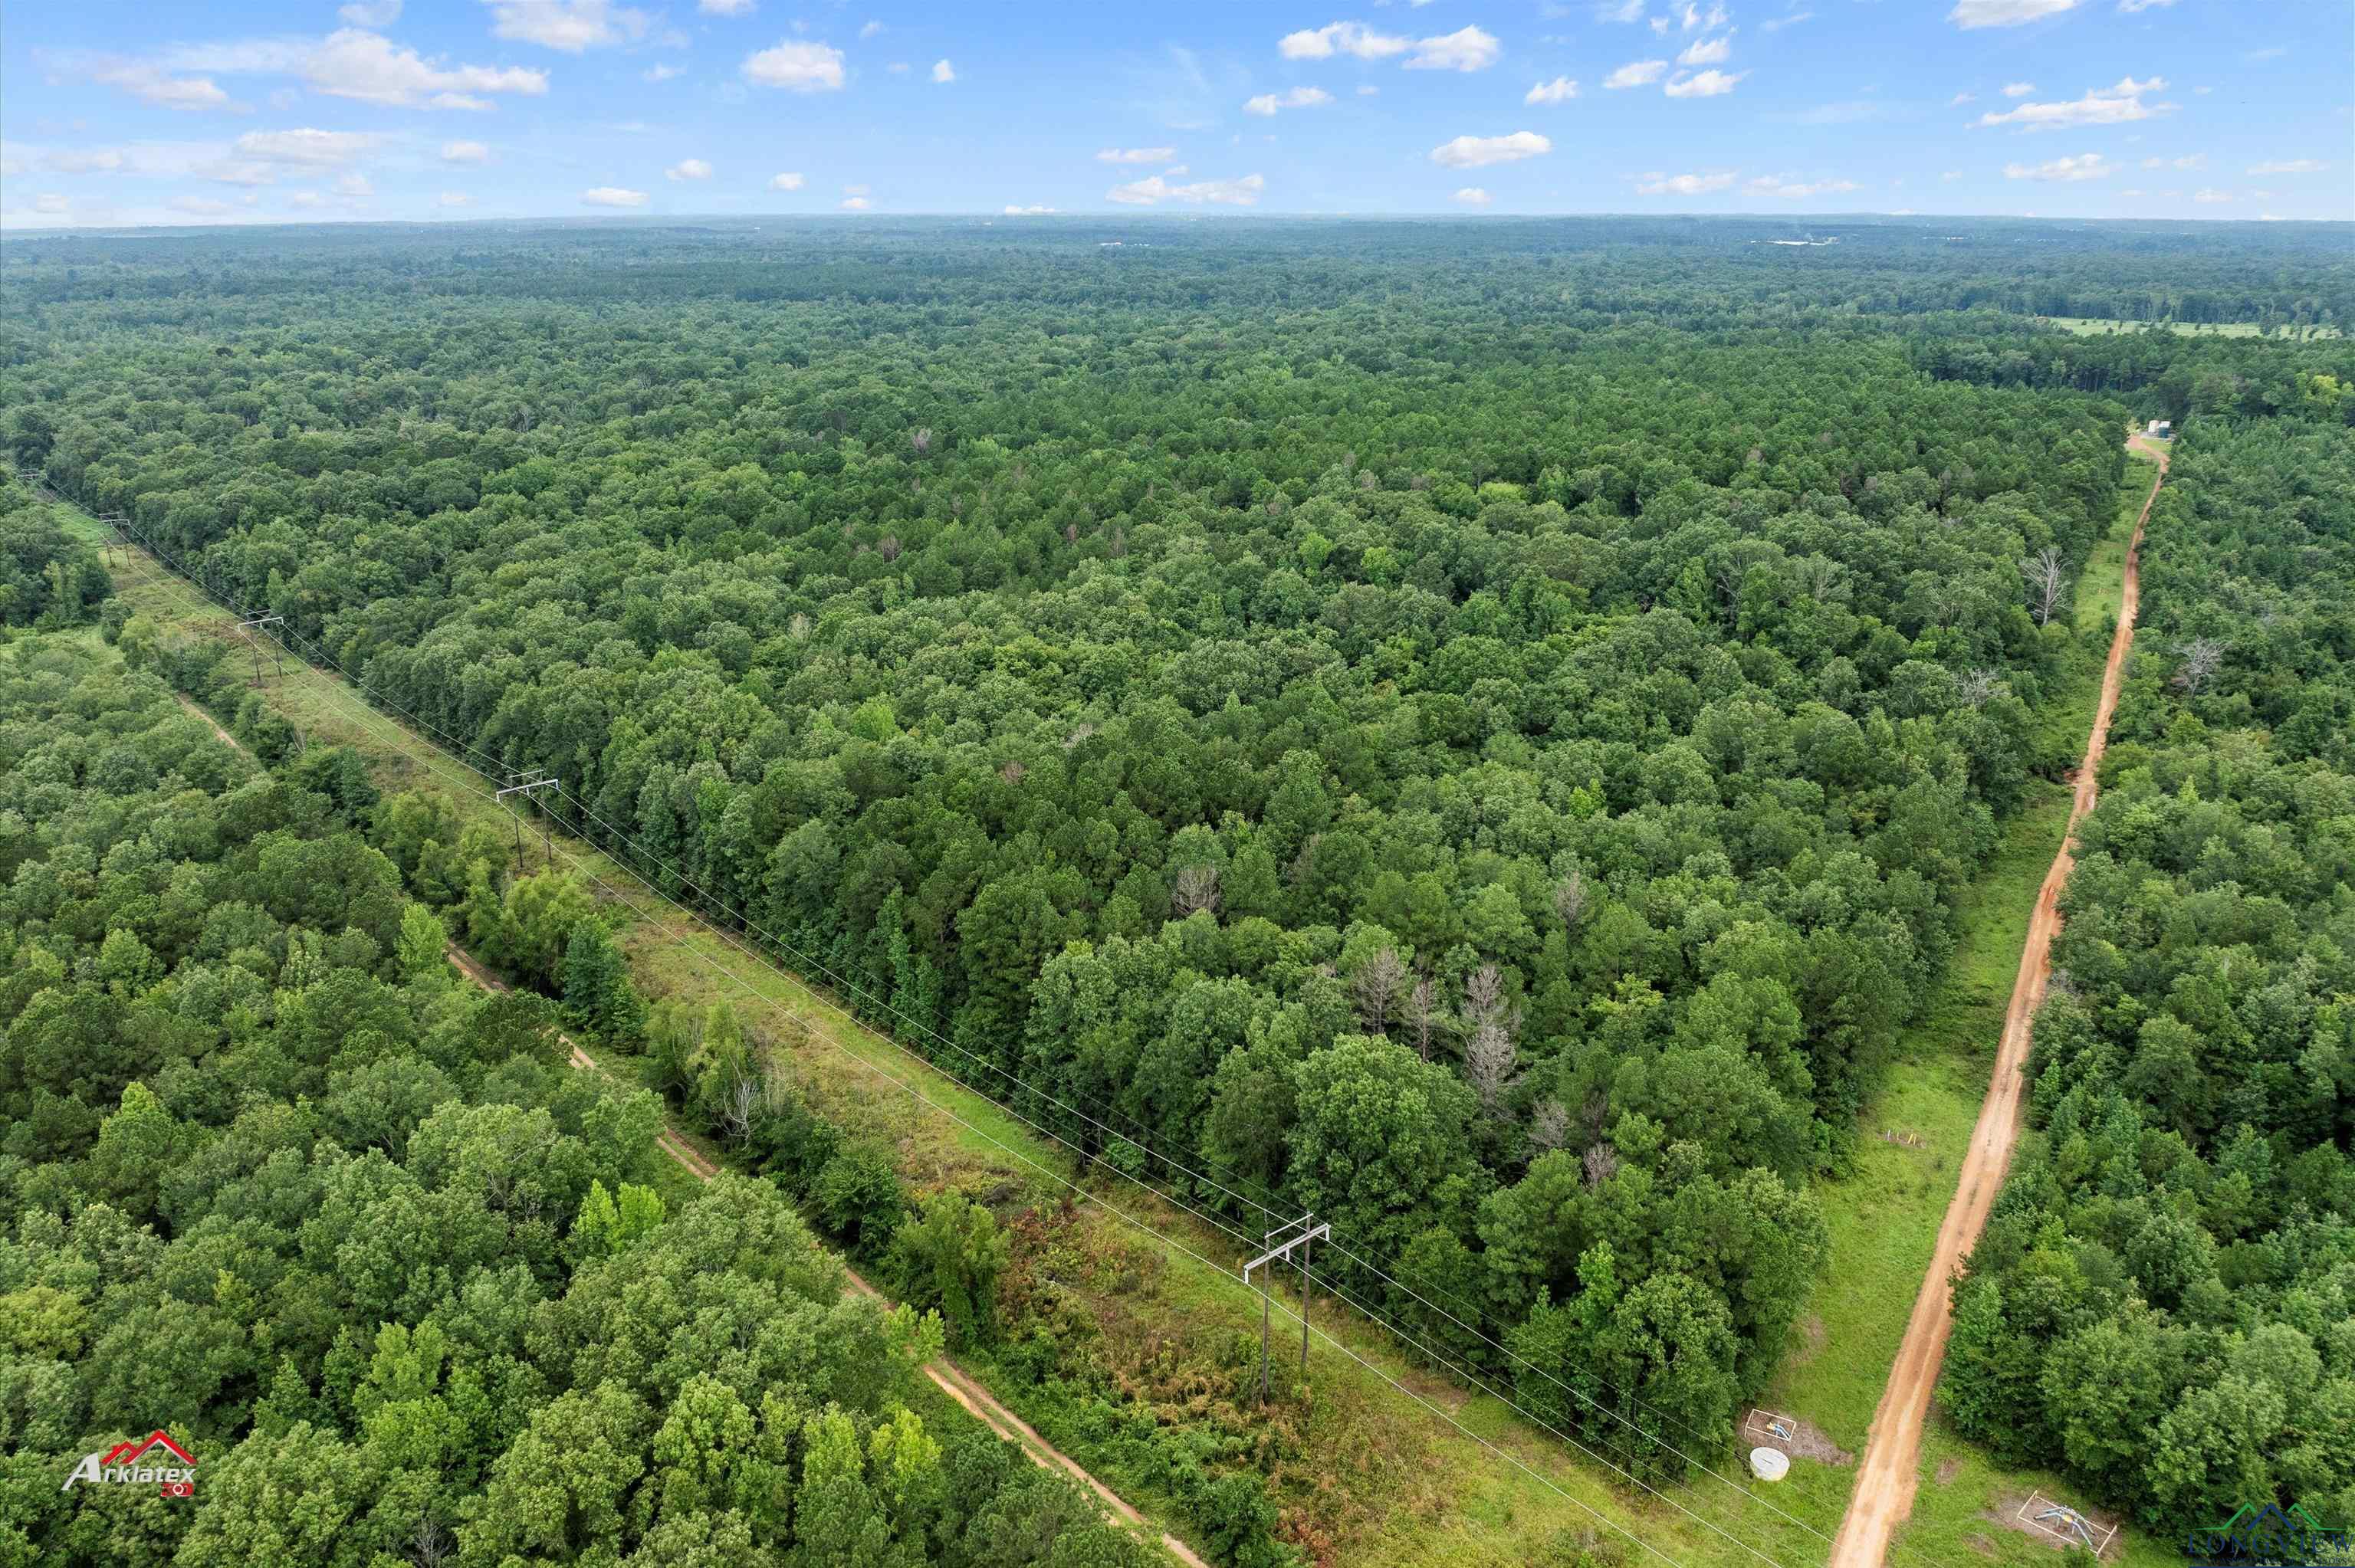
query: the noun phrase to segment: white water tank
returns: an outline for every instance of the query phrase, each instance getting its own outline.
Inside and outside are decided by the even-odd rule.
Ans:
[[[1750,1455],[1750,1466],[1754,1476],[1763,1480],[1770,1482],[1780,1481],[1787,1476],[1789,1466],[1788,1457],[1780,1450],[1766,1446],[1753,1448]]]

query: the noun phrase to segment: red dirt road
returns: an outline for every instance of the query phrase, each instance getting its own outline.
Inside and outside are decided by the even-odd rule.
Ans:
[[[925,1364],[924,1374],[954,1401],[1005,1439],[1014,1443],[1040,1467],[1064,1473],[1085,1486],[1126,1526],[1158,1540],[1163,1548],[1187,1568],[1209,1568],[1189,1547],[1173,1536],[1154,1531],[1140,1513],[1077,1462],[1050,1444],[1036,1431],[947,1357]],[[662,1150],[701,1181],[719,1175],[719,1168],[668,1126],[656,1134]],[[506,992],[511,988],[453,941],[445,948],[449,961],[483,991]],[[567,1037],[559,1036],[570,1050],[571,1065],[592,1073],[604,1070]],[[889,1304],[888,1299],[868,1281],[845,1266],[849,1283],[856,1292]]]
[[[2020,1126],[2031,1024],[2049,980],[2051,941],[2062,924],[2057,901],[2074,862],[2067,835],[2041,887],[2007,1014],[1991,1080],[1926,1275],[1870,1428],[1850,1504],[1830,1554],[1828,1568],[1881,1568],[1896,1529],[1910,1516],[1918,1480],[1923,1428],[1951,1329],[1950,1278],[1978,1238],[2004,1178]],[[2069,836],[2095,802],[2098,772],[2132,641],[2138,603],[2138,555],[2144,526],[2169,461],[2166,450],[2130,434],[2127,444],[2157,459],[2158,472],[2136,523],[2126,560],[2121,604],[2083,760],[2075,774]]]

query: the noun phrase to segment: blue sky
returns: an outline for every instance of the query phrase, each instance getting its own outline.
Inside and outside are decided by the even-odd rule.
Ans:
[[[2354,217],[2355,14],[2345,0],[1325,0],[939,4],[817,0],[215,0],[208,5],[23,2],[0,45],[0,227],[708,214],[1244,212],[1276,213],[1902,212],[2225,219]]]

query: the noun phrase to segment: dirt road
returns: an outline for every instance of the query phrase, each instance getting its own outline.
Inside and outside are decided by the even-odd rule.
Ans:
[[[1035,1463],[1047,1469],[1062,1472],[1088,1488],[1124,1524],[1152,1538],[1156,1534],[1140,1513],[1072,1458],[1060,1451],[947,1357],[925,1364],[924,1374],[949,1397],[1003,1438],[1017,1445]],[[719,1174],[719,1168],[666,1125],[656,1136],[663,1151],[700,1181],[709,1181]],[[445,948],[448,960],[477,986],[490,992],[506,992],[510,987],[453,941]],[[1161,1546],[1187,1568],[1209,1568],[1204,1561],[1175,1536],[1157,1534]],[[601,1073],[603,1069],[568,1038],[559,1036],[569,1050],[573,1067]],[[888,1298],[846,1265],[849,1284],[857,1293],[888,1303]]]
[[[2031,1024],[2049,980],[2051,947],[2061,923],[2057,902],[2073,863],[2069,838],[2095,801],[2098,768],[2120,690],[2138,604],[2138,555],[2144,527],[2169,461],[2165,450],[2129,434],[2128,444],[2158,459],[2158,470],[2137,521],[2126,559],[2121,604],[2083,760],[2076,771],[2068,832],[2038,893],[1990,1082],[1934,1254],[1871,1426],[1850,1504],[1829,1557],[1829,1568],[1881,1568],[1895,1530],[1910,1516],[1917,1485],[1923,1429],[1951,1328],[1950,1277],[1980,1234],[2007,1171],[2021,1121]]]

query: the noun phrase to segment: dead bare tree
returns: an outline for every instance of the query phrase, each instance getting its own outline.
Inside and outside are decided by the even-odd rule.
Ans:
[[[1960,695],[1966,705],[1974,709],[1981,707],[2003,690],[2003,682],[1998,673],[1991,669],[1981,668],[1969,671],[1959,682]]]
[[[895,535],[887,535],[876,544],[877,553],[887,562],[897,561],[903,548]]]
[[[1183,867],[1177,873],[1173,891],[1173,906],[1181,918],[1198,912],[1216,912],[1220,903],[1220,874],[1217,866],[1208,863],[1196,863]]]
[[[1466,1079],[1478,1096],[1485,1113],[1496,1115],[1500,1096],[1514,1080],[1517,1053],[1511,1032],[1504,1018],[1493,1017],[1480,1023],[1466,1040],[1465,1058]]]
[[[720,1105],[717,1119],[717,1128],[724,1139],[738,1142],[749,1138],[765,1099],[764,1086],[756,1069],[740,1068]]]
[[[1529,1136],[1532,1146],[1543,1153],[1561,1148],[1568,1135],[1570,1118],[1568,1109],[1558,1100],[1549,1099],[1538,1105],[1532,1117]]]
[[[1429,1061],[1431,1054],[1431,1043],[1438,1030],[1444,1026],[1444,1020],[1439,1009],[1437,986],[1432,977],[1426,973],[1419,977],[1409,993],[1405,1010],[1405,1019],[1412,1033],[1416,1047],[1423,1060]]]
[[[2178,646],[2183,662],[2172,679],[2172,683],[2189,694],[2198,694],[2206,689],[2220,671],[2228,644],[2221,640],[2205,637],[2187,639]]]
[[[410,1545],[409,1556],[417,1568],[439,1568],[454,1555],[455,1542],[446,1529],[429,1513],[421,1511]]]
[[[1553,904],[1566,931],[1574,932],[1582,916],[1587,901],[1587,885],[1582,871],[1574,868],[1556,885],[1553,894]]]
[[[2029,590],[2030,607],[2040,626],[2048,625],[2065,602],[2069,592],[2065,560],[2057,547],[2048,546],[2038,554],[2020,562],[2019,569]]]
[[[1586,1181],[1590,1189],[1598,1188],[1616,1174],[1620,1167],[1620,1158],[1614,1148],[1606,1142],[1595,1142],[1587,1149],[1582,1160]]]
[[[1494,962],[1484,965],[1465,980],[1464,1005],[1467,1031],[1500,1018],[1503,1011],[1503,983],[1500,970]]]
[[[921,427],[911,432],[910,438],[911,447],[917,455],[922,456],[929,452],[933,438],[932,430],[927,427]]]
[[[1393,948],[1385,948],[1360,963],[1350,980],[1362,1022],[1369,1033],[1386,1034],[1390,1012],[1405,981],[1406,969]]]
[[[1462,1026],[1465,1036],[1465,1059],[1466,1078],[1480,1097],[1484,1111],[1495,1115],[1500,1095],[1514,1081],[1517,1053],[1514,1038],[1521,1021],[1518,1013],[1506,1008],[1502,974],[1495,963],[1483,964],[1465,982]]]

